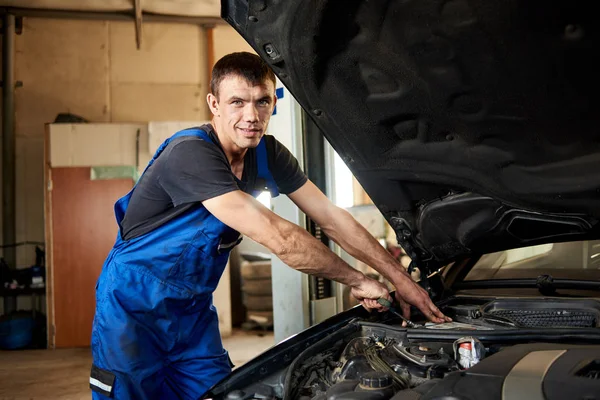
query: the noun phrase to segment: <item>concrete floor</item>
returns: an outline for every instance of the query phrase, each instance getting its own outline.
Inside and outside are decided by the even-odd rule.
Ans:
[[[0,399],[4,400],[39,399],[91,399],[91,393],[88,384],[91,361],[90,348],[79,348],[77,349],[42,350],[12,351],[0,351]],[[237,368],[257,355],[274,345],[274,338],[271,331],[261,335],[255,332],[245,332],[237,329],[232,336],[224,339],[224,345]]]

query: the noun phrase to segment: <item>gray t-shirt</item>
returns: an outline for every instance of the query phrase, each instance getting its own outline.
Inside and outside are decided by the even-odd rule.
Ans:
[[[248,149],[244,159],[244,167],[242,179],[238,179],[233,173],[218,139],[211,124],[199,127],[209,134],[213,142],[208,142],[194,136],[182,136],[173,140],[140,179],[136,186],[121,225],[121,233],[124,240],[128,240],[144,234],[169,221],[193,207],[200,207],[202,201],[236,190],[241,190],[250,194],[257,185],[257,165],[255,149]],[[285,147],[271,135],[265,135],[269,169],[281,194],[290,194],[306,183],[307,178],[296,159]]]

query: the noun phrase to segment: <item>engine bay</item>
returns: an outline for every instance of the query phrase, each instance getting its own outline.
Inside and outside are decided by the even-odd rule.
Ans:
[[[241,390],[231,390],[225,399],[272,399],[331,400],[354,399],[424,399],[499,398],[507,391],[528,393],[530,387],[551,387],[555,393],[578,394],[575,398],[600,399],[600,306],[596,300],[576,299],[472,299],[453,298],[441,309],[454,320],[440,325],[420,322],[415,328],[402,327],[400,319],[384,312],[378,321],[355,320],[307,347],[284,369]],[[472,394],[485,389],[478,397]],[[560,398],[551,396],[527,398]]]
[[[342,397],[346,399],[390,398],[396,393],[408,389],[420,387],[430,381],[441,379],[447,374],[461,369],[453,353],[453,345],[436,342],[425,342],[414,344],[407,344],[393,339],[379,338],[375,336],[353,338],[345,347],[340,358],[331,365],[335,368],[319,371],[300,386],[298,392],[293,391],[290,398],[321,400]],[[466,339],[463,343],[470,344]]]

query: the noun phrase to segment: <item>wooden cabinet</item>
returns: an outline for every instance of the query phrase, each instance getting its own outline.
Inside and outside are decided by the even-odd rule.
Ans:
[[[53,342],[55,347],[84,347],[90,345],[91,331],[95,307],[95,285],[105,259],[116,239],[117,227],[113,211],[113,206],[116,200],[127,193],[133,185],[133,180],[126,179],[90,180],[91,167],[59,167],[50,169],[50,189],[48,195],[50,203],[52,272],[54,335]]]
[[[118,228],[114,214],[114,203],[131,189],[135,183],[132,178],[108,179],[92,179],[92,168],[100,166],[134,166],[136,158],[148,158],[148,149],[137,149],[139,126],[114,124],[49,124],[46,131],[45,194],[47,289],[48,345],[52,348],[81,347],[90,346],[92,324],[95,311],[95,285],[103,264],[116,238]]]

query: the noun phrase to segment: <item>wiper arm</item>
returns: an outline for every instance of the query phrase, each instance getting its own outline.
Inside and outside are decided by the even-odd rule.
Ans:
[[[489,289],[512,288],[537,288],[543,295],[551,295],[555,293],[557,289],[578,289],[585,290],[600,291],[600,282],[596,281],[592,281],[569,279],[555,279],[550,275],[541,275],[537,278],[519,279],[478,280],[461,282],[454,284],[452,288],[457,290],[472,289]]]

